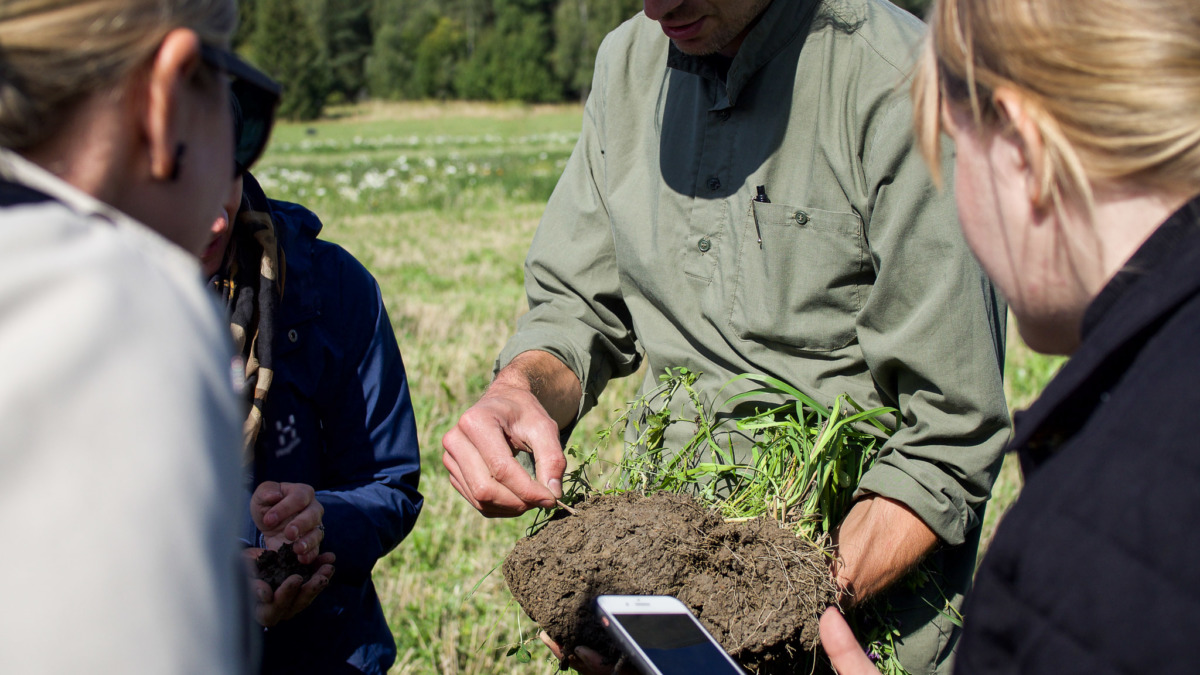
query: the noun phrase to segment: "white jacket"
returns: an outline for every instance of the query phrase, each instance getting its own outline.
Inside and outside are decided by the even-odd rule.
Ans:
[[[248,587],[238,557],[237,531],[244,505],[239,472],[239,404],[231,388],[229,326],[202,282],[197,260],[150,229],[72,187],[12,153],[0,150],[0,178],[37,189],[54,200],[0,208],[0,544],[0,577],[6,582],[0,606],[0,673],[240,673],[246,670]]]

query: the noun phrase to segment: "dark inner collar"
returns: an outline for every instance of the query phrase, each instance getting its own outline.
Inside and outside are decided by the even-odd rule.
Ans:
[[[1200,196],[1197,196],[1178,210],[1157,228],[1093,300],[1088,307],[1082,321],[1082,336],[1085,340],[1096,328],[1111,309],[1130,289],[1150,272],[1170,260],[1179,249],[1179,243],[1200,224]]]

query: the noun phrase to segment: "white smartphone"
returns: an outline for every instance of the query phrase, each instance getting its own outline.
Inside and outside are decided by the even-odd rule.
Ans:
[[[745,675],[745,671],[731,658],[682,602],[672,596],[638,596],[600,595],[596,600],[600,621],[621,646],[640,671],[646,675]]]

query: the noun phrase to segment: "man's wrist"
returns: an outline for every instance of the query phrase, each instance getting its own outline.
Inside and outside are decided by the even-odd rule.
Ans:
[[[505,389],[530,394],[537,400],[544,410],[558,425],[560,430],[567,427],[574,421],[582,395],[582,387],[576,374],[551,353],[533,350],[521,353],[497,373],[486,393],[501,394]]]
[[[919,563],[937,544],[938,538],[905,504],[877,495],[870,495],[856,502],[835,534],[836,559],[835,582],[850,595],[852,605],[880,592],[898,580]]]
[[[837,590],[836,603],[841,609],[848,609],[857,604],[857,599],[853,579],[848,566],[839,551],[835,550],[830,566],[831,577]]]

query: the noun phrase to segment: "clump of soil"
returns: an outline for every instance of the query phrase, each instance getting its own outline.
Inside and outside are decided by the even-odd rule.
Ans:
[[[272,589],[276,589],[289,577],[293,575],[300,575],[306,583],[317,571],[317,565],[306,565],[300,562],[292,546],[284,544],[278,551],[264,550],[256,560],[256,565],[258,577],[269,584]]]
[[[575,507],[576,515],[561,514],[536,534],[519,541],[504,563],[503,572],[513,596],[532,619],[569,654],[579,645],[589,646],[614,661],[620,653],[594,615],[593,599],[600,594],[654,594],[675,596],[688,605],[725,649],[747,668],[762,673],[791,672],[817,644],[819,616],[833,599],[835,590],[829,573],[828,559],[819,548],[785,530],[774,521],[762,518],[740,523],[725,523],[720,516],[699,506],[690,496],[661,493],[645,497],[634,494],[592,497]]]

